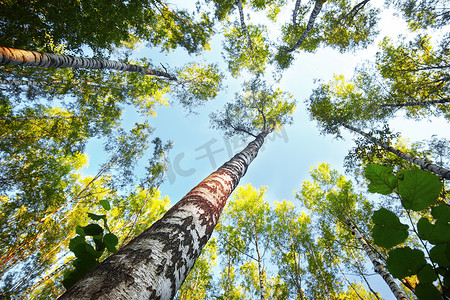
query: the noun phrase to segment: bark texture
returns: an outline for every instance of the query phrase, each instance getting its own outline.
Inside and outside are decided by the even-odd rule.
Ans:
[[[317,18],[317,17],[321,10],[323,5],[326,2],[323,0],[316,0],[315,5],[308,21],[307,26],[302,35],[296,43],[296,44],[287,50],[287,52],[292,52],[299,48],[310,32]]]
[[[410,162],[418,166],[422,169],[427,170],[444,178],[450,180],[450,170],[441,167],[431,163],[429,163],[422,159],[414,157],[401,151],[386,144],[374,138],[368,134],[359,129],[347,124],[343,123],[342,122],[342,126],[352,131],[360,134],[364,136],[387,151],[388,151],[400,157],[405,160]]]
[[[391,290],[396,298],[400,300],[408,300],[405,296],[390,274],[379,261],[377,257],[373,252],[369,245],[367,243],[362,235],[350,219],[346,219],[347,226],[351,229],[352,233],[360,243],[366,253],[370,259],[374,267],[376,272],[380,274],[380,275],[388,285]]]
[[[26,66],[49,67],[61,67],[93,69],[111,69],[121,71],[142,73],[143,74],[164,77],[170,80],[177,81],[176,77],[167,73],[156,70],[152,70],[136,65],[104,59],[88,58],[84,58],[68,55],[50,54],[4,47],[0,47],[0,65],[15,65]]]
[[[164,299],[172,299],[190,271],[211,235],[229,196],[245,173],[249,165],[256,156],[263,143],[267,133],[262,133],[243,150],[205,179],[193,189],[167,212],[163,217],[129,243],[107,259],[73,286],[65,293],[59,299]]]

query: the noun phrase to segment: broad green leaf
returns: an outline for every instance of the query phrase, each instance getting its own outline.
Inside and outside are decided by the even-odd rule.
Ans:
[[[106,220],[106,215],[99,215],[91,213],[88,213],[88,217],[93,220],[95,221],[102,220]]]
[[[385,195],[391,194],[396,186],[396,177],[392,174],[393,168],[391,167],[386,167],[378,165],[372,164],[368,164],[365,170],[365,177],[371,181],[368,187],[369,192],[374,193],[379,193]]]
[[[428,172],[423,171],[419,169],[408,171],[404,171],[404,179],[398,181],[398,191],[401,197],[403,207],[408,210],[420,211],[428,207],[436,202],[442,189],[442,184],[439,180],[439,177]]]
[[[427,217],[423,217],[418,221],[417,225],[418,233],[419,233],[419,237],[422,239],[428,240],[433,230],[433,223],[432,225]]]
[[[436,263],[441,267],[443,267],[450,268],[450,244],[448,243],[446,244],[439,244],[433,247],[430,251],[430,256],[434,263]]]
[[[435,286],[430,283],[424,283],[420,282],[417,286],[416,284],[415,292],[416,296],[421,300],[441,300],[443,299],[440,293]]]
[[[420,283],[431,283],[437,279],[437,277],[436,273],[433,268],[430,264],[426,264],[418,273],[417,275]]]
[[[419,220],[417,226],[420,238],[427,240],[434,245],[443,243],[450,242],[450,224],[446,221],[444,222],[439,220],[434,223],[436,224],[431,224],[427,218],[425,216]]]
[[[69,241],[69,248],[73,253],[75,248],[75,247],[80,244],[85,244],[85,238],[82,236],[77,236],[73,238]]]
[[[400,279],[413,275],[416,275],[427,263],[424,256],[423,252],[417,249],[412,249],[409,247],[405,247],[403,248],[399,248],[389,251],[389,256],[387,260],[387,269],[389,270],[393,277]]]
[[[440,202],[439,205],[432,208],[431,213],[434,218],[444,222],[450,222],[450,207],[444,202]]]
[[[115,248],[118,243],[118,239],[117,236],[111,233],[106,233],[103,239],[103,241],[104,243],[109,252],[111,252],[113,253],[117,251],[116,248]]]
[[[104,209],[108,211],[108,210],[112,209],[111,208],[110,204],[108,200],[101,200],[99,201],[101,205]]]
[[[84,227],[83,227],[85,234],[90,236],[94,236],[98,235],[103,234],[103,228],[97,224],[90,224]]]
[[[390,248],[404,242],[408,236],[408,232],[409,226],[401,223],[398,217],[392,212],[384,208],[382,208],[374,212],[372,219],[374,226],[372,229],[372,236],[374,240],[375,244],[385,248]]]

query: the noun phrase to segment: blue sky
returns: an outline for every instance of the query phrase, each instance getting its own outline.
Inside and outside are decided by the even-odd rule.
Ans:
[[[343,74],[349,77],[353,74],[354,67],[367,59],[373,60],[377,49],[377,42],[364,51],[342,54],[332,49],[320,49],[315,53],[297,53],[293,66],[284,73],[280,84],[276,86],[291,93],[298,102],[293,125],[285,127],[282,132],[268,137],[264,148],[249,168],[248,172],[242,180],[240,186],[250,183],[255,187],[268,186],[267,199],[270,202],[286,199],[292,201],[298,206],[293,196],[293,191],[300,189],[302,181],[309,178],[308,174],[310,167],[322,162],[330,163],[332,167],[344,174],[343,161],[348,151],[354,144],[350,134],[344,133],[344,140],[337,140],[330,136],[320,135],[315,122],[311,121],[305,109],[303,101],[310,96],[314,78],[330,80],[334,74]],[[155,135],[164,140],[172,140],[175,144],[168,157],[171,162],[165,183],[161,187],[162,195],[168,195],[173,205],[203,179],[245,146],[238,138],[226,139],[221,132],[209,128],[209,113],[222,108],[225,103],[234,99],[234,93],[240,89],[242,82],[248,78],[232,79],[228,73],[225,88],[216,99],[197,109],[197,114],[189,114],[175,102],[171,107],[161,107],[157,109],[157,117],[149,119],[150,124],[156,128]],[[197,56],[190,56],[182,51],[165,54],[155,50],[143,48],[133,54],[137,57],[150,57],[155,65],[162,63],[171,67],[180,66],[190,61],[218,62],[225,72],[226,68],[221,55],[221,40],[215,37],[211,45],[212,50]],[[450,139],[450,125],[442,119],[435,118],[418,122],[398,118],[390,121],[389,125],[406,137],[414,141],[431,138],[433,134]],[[388,12],[383,14],[379,24],[381,31],[377,41],[388,35],[394,37],[404,32],[403,22]],[[96,170],[95,166],[98,158],[94,156],[96,145],[92,142],[87,149],[90,160],[90,168],[85,171],[94,174]],[[390,299],[392,295],[383,282],[374,275],[369,278],[376,281],[376,286],[386,299]],[[135,123],[134,114],[126,111],[123,122],[125,126]],[[208,149],[215,154],[208,156]]]

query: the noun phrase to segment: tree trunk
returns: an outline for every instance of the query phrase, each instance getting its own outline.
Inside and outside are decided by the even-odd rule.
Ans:
[[[298,13],[301,3],[301,0],[296,0],[295,6],[293,12],[292,21],[294,26],[295,26],[299,23],[297,23]]]
[[[425,170],[427,170],[444,178],[450,180],[450,170],[441,167],[431,163],[427,163],[424,159],[417,158],[403,152],[384,143],[374,138],[368,134],[359,129],[345,123],[341,123],[343,127],[344,127],[352,131],[360,134],[370,140],[384,149],[416,165]]]
[[[394,107],[399,108],[403,107],[422,106],[426,106],[434,104],[441,104],[448,103],[450,102],[450,98],[443,98],[443,99],[427,101],[424,102],[416,101],[402,103],[388,104],[381,104],[377,106],[384,107]]]
[[[323,5],[326,2],[323,0],[316,0],[315,5],[311,14],[306,28],[297,42],[297,43],[287,50],[288,53],[295,51],[303,42],[306,38],[310,32],[314,24],[317,17],[321,10]]]
[[[50,54],[4,47],[0,47],[0,65],[15,65],[26,66],[49,67],[67,67],[74,68],[97,69],[111,69],[121,71],[142,73],[143,74],[164,77],[170,80],[177,81],[176,77],[167,73],[156,70],[152,70],[136,65],[103,59],[74,57],[69,55]]]
[[[235,0],[235,4],[239,7],[238,8],[240,19],[241,27],[243,31],[247,38],[247,41],[249,49],[253,51],[253,44],[247,27],[245,23],[244,13],[243,10],[243,6],[241,0]]]
[[[211,235],[229,196],[236,187],[263,143],[267,132],[263,132],[242,151],[201,182],[167,212],[163,217],[121,249],[109,257],[62,295],[59,299],[172,299],[184,281]]]
[[[384,267],[380,262],[359,231],[348,217],[345,222],[352,232],[352,233],[361,244],[364,250],[370,259],[374,267],[376,272],[379,273],[384,280],[386,282],[396,298],[400,300],[407,300],[407,299],[388,271]]]

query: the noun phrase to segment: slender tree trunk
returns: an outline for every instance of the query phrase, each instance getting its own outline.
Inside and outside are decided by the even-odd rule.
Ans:
[[[298,12],[300,7],[301,1],[302,0],[296,0],[293,12],[292,19],[293,25],[296,26],[297,24]]]
[[[287,50],[288,53],[295,51],[296,49],[300,47],[300,46],[306,38],[312,29],[316,19],[321,10],[323,5],[326,2],[323,0],[316,0],[315,5],[311,14],[306,28],[302,34],[302,35],[296,43],[296,44]]]
[[[247,38],[248,46],[251,49],[249,50],[253,50],[253,44],[247,27],[245,23],[244,13],[243,10],[243,6],[241,0],[235,0],[235,4],[237,5],[239,13],[240,19],[241,27]]]
[[[242,151],[201,182],[167,212],[163,217],[121,249],[109,257],[66,292],[58,299],[172,299],[190,271],[210,237],[217,223],[228,198],[246,172],[248,166],[257,155],[267,133],[263,132]]]
[[[15,65],[26,66],[49,67],[62,67],[93,69],[111,69],[121,71],[142,73],[143,74],[164,77],[170,80],[177,81],[176,77],[168,73],[156,70],[152,70],[136,65],[103,59],[74,57],[69,55],[50,54],[4,47],[0,47],[0,65]]]
[[[415,101],[403,103],[389,104],[382,104],[377,106],[384,107],[395,107],[399,108],[403,107],[420,106],[426,106],[434,104],[441,104],[448,103],[450,102],[450,98],[443,98],[443,99],[427,101],[423,102]]]
[[[255,225],[255,246],[257,255],[258,273],[259,278],[260,294],[260,299],[263,300],[265,299],[265,293],[263,281],[263,272],[261,264],[262,259],[260,253],[259,248],[258,237],[258,233],[256,229],[256,223]]]
[[[361,9],[365,8],[363,7],[371,0],[365,0],[361,2],[354,6],[352,10],[343,17],[343,19],[347,19],[347,18],[351,17],[349,24],[353,19],[354,17]]]
[[[425,170],[427,170],[438,175],[442,177],[450,180],[450,170],[441,167],[431,163],[427,163],[424,159],[417,158],[403,152],[384,143],[374,138],[368,134],[359,129],[345,123],[341,123],[343,127],[344,127],[352,131],[360,134],[367,138],[384,149],[398,156],[403,159],[408,161],[416,165]]]
[[[407,299],[388,271],[384,267],[380,262],[359,231],[348,217],[346,220],[347,226],[351,229],[352,233],[361,244],[364,250],[370,259],[374,267],[376,272],[379,273],[384,280],[386,282],[396,298],[400,300],[407,300]]]

